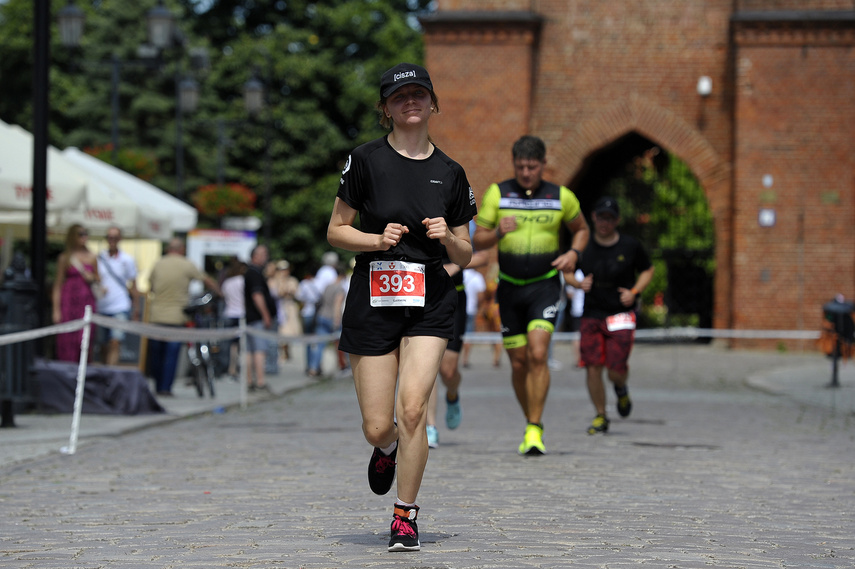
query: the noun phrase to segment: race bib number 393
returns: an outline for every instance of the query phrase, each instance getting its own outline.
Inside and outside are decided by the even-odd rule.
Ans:
[[[370,266],[370,306],[375,307],[404,307],[408,306],[425,307],[425,265],[418,263],[411,263],[400,261],[371,261]]]

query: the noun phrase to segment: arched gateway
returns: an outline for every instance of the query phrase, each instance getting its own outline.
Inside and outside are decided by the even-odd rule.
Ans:
[[[531,2],[527,0],[443,0],[438,11],[422,19],[425,31],[426,63],[439,90],[443,112],[434,123],[432,134],[440,146],[464,166],[478,197],[491,182],[511,176],[510,145],[526,132],[542,137],[548,145],[547,178],[570,184],[594,155],[631,132],[651,140],[686,163],[703,187],[715,225],[714,328],[786,330],[819,330],[822,304],[838,293],[855,298],[855,139],[850,135],[855,116],[855,17],[851,3],[826,0],[711,0],[611,2]]]

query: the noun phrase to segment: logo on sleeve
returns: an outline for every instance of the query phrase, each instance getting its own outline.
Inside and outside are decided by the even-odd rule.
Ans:
[[[469,189],[469,193],[470,205],[476,205],[476,202],[473,190],[472,189],[470,185]]]

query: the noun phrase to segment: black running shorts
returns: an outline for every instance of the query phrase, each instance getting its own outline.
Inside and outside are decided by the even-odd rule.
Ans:
[[[458,293],[446,271],[441,266],[436,270],[429,270],[425,276],[426,299],[424,308],[416,307],[370,307],[369,271],[367,265],[358,264],[352,275],[342,322],[342,330],[338,350],[355,355],[382,355],[390,353],[399,347],[401,338],[415,336],[433,336],[453,340],[455,332],[455,311],[457,307]]]
[[[557,276],[521,286],[519,286],[500,279],[496,295],[499,308],[505,348],[515,347],[525,345],[530,323],[538,321],[548,323],[546,327],[552,333],[557,318],[558,308],[561,292],[561,281]]]

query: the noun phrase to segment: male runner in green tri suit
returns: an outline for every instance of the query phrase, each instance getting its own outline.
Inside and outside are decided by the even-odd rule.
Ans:
[[[573,272],[589,239],[589,228],[576,197],[570,189],[542,180],[546,151],[544,142],[538,137],[525,135],[514,143],[512,153],[515,178],[491,185],[484,194],[477,218],[473,244],[476,249],[486,249],[498,243],[499,281],[497,296],[502,324],[503,343],[511,362],[513,388],[527,420],[524,439],[518,453],[525,455],[545,454],[542,417],[550,382],[548,363],[549,346],[557,315],[561,290],[560,272]],[[573,234],[570,250],[560,254],[560,228],[563,223]]]

